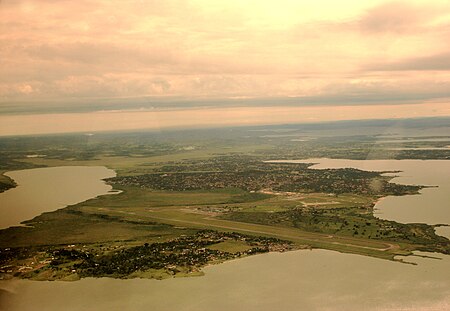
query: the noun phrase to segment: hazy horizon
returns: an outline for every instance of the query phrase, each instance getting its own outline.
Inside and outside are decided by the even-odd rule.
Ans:
[[[14,135],[90,131],[268,124],[383,118],[405,118],[450,116],[450,7],[445,0],[421,1],[279,1],[133,1],[121,2],[99,1],[19,1],[0,1],[0,56],[2,60],[0,80],[0,135]]]

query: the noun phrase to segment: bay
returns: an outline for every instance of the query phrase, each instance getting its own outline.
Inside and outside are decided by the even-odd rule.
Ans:
[[[418,265],[412,265],[378,259],[323,250],[304,250],[284,253],[272,253],[248,257],[205,268],[205,276],[199,277],[166,279],[162,281],[141,279],[123,280],[103,278],[97,279],[90,278],[74,282],[42,282],[19,280],[12,282],[0,282],[0,288],[4,288],[2,305],[7,311],[16,311],[43,310],[50,311],[92,311],[152,310],[159,311],[214,311],[243,310],[247,311],[292,310],[382,310],[386,311],[395,310],[409,311],[416,310],[450,310],[450,256],[429,254],[439,259],[416,257],[408,257],[407,260],[414,261]]]
[[[0,194],[0,229],[6,228],[12,226],[18,226],[23,221],[28,220],[45,212],[49,212],[99,196],[112,193],[112,187],[104,182],[103,179],[116,176],[114,171],[101,166],[66,166],[62,167],[41,168],[6,172],[5,175],[11,178],[17,183],[17,187],[6,191]]]

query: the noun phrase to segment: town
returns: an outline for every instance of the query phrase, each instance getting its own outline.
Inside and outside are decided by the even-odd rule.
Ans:
[[[352,193],[368,195],[400,195],[416,193],[423,187],[418,186],[389,183],[390,177],[383,176],[377,172],[369,172],[350,168],[342,169],[333,169],[319,170],[309,169],[307,164],[270,163],[249,157],[231,157],[216,157],[208,161],[191,161],[188,166],[184,163],[180,165],[167,165],[159,168],[157,172],[139,175],[118,177],[107,179],[111,183],[118,186],[133,186],[158,190],[183,191],[205,189],[237,188],[252,192],[264,190],[291,192],[319,192],[339,194],[344,193]]]
[[[42,250],[25,248],[9,248],[0,250],[0,273],[8,273],[20,278],[33,278],[40,274],[45,274],[50,279],[54,278],[61,279],[71,275],[76,278],[108,276],[118,278],[140,277],[142,273],[150,273],[150,277],[163,278],[183,273],[189,274],[199,272],[201,268],[208,264],[217,263],[230,259],[274,251],[282,252],[294,249],[293,243],[275,238],[251,236],[233,232],[221,232],[210,230],[200,230],[195,235],[182,236],[166,242],[156,243],[146,243],[142,245],[126,248],[109,248],[106,253],[104,249],[94,248],[83,245],[69,245],[46,250],[44,256]],[[39,254],[42,258],[38,261],[15,267],[6,264],[13,259],[22,260]]]

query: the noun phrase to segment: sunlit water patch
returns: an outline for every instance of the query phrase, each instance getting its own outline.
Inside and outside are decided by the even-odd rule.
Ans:
[[[0,229],[18,225],[23,221],[28,220],[45,212],[52,211],[102,195],[114,193],[111,186],[106,184],[103,179],[116,176],[115,171],[99,166],[88,167],[80,166],[66,166],[64,167],[40,168],[7,172],[5,174],[14,180],[18,186],[0,194]]]
[[[136,310],[173,311],[208,311],[243,310],[247,311],[284,310],[387,310],[450,310],[450,256],[427,254],[441,259],[434,259],[408,256],[408,261],[414,261],[418,265],[413,265],[361,256],[321,250],[272,253],[249,257],[206,268],[204,277],[180,278],[170,279],[161,281],[140,279],[125,280],[111,279],[85,279],[74,282],[41,282],[18,280],[14,282],[0,282],[0,287],[7,290],[3,295],[3,304],[6,310],[15,311],[40,310],[93,311]]]

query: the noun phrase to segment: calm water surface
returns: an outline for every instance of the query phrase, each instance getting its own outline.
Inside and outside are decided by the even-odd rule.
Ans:
[[[441,142],[450,141],[450,137],[432,138],[421,138],[415,137],[417,138],[404,139],[384,140],[380,140],[375,143],[405,143],[424,142]]]
[[[61,167],[43,168],[23,170],[7,172],[6,175],[13,179],[19,186],[9,190],[0,194],[0,229],[18,225],[23,221],[28,220],[45,212],[56,210],[65,206],[75,204],[100,195],[108,194],[112,187],[106,184],[102,179],[116,176],[115,171],[99,166],[90,167],[72,166]]]
[[[417,266],[360,256],[321,250],[282,253],[272,253],[245,258],[206,268],[206,275],[201,277],[170,279],[161,281],[136,279],[130,280],[100,279],[86,279],[75,282],[46,282],[20,281],[5,283],[0,282],[0,286],[9,291],[3,293],[3,305],[6,310],[17,311],[37,310],[56,311],[62,310],[73,311],[77,310],[90,311],[154,310],[169,311],[216,311],[243,310],[247,311],[284,310],[424,310],[450,310],[450,256],[438,256],[442,259],[428,259],[408,256],[408,260],[418,262]]]

